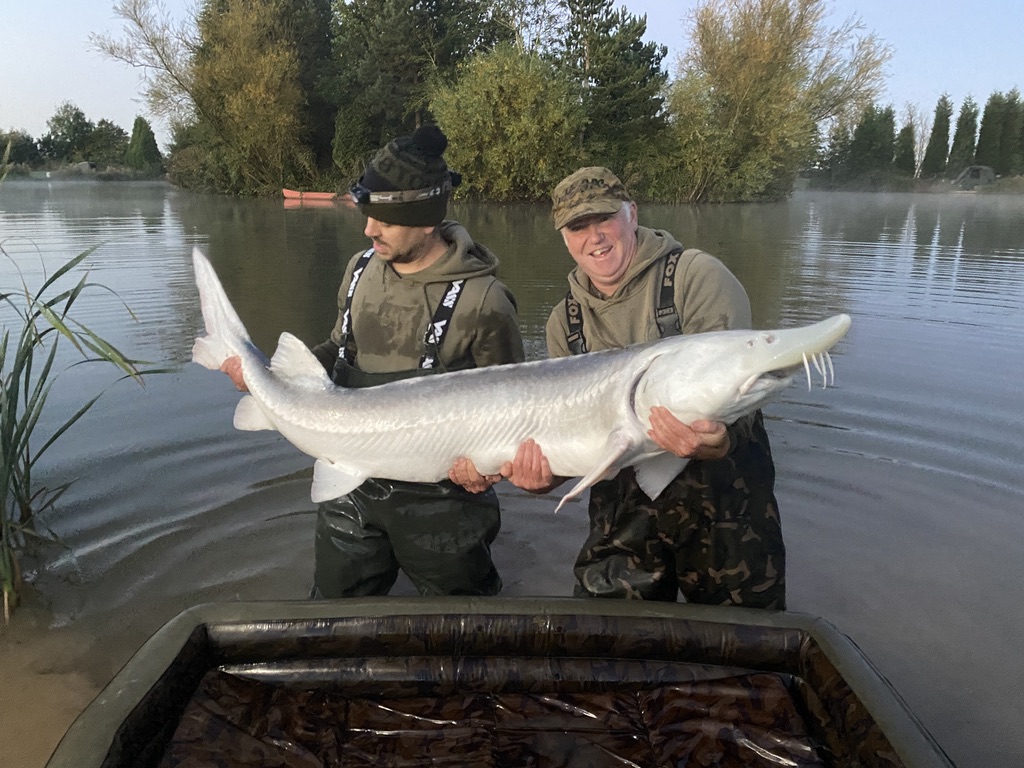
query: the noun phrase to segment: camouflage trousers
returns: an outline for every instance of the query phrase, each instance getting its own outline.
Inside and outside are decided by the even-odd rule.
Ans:
[[[631,469],[592,487],[589,506],[590,533],[575,563],[576,596],[611,597],[674,601],[680,591],[687,602],[775,609],[785,609],[785,549],[774,489],[775,471],[761,415],[759,411],[750,421],[746,435],[726,458],[716,461],[691,461],[653,503],[640,488]]]
[[[316,530],[313,598],[336,598],[388,594],[402,569],[422,595],[493,595],[499,592],[503,584],[491,558],[490,547],[500,528],[499,503],[493,490],[475,495],[446,480],[439,483],[413,483],[370,478],[348,495],[319,505]]]

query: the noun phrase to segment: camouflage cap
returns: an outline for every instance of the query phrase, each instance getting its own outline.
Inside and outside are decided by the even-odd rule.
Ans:
[[[576,219],[589,215],[617,213],[621,208],[623,202],[633,202],[623,184],[613,172],[603,167],[584,167],[565,178],[557,185],[552,193],[552,212],[555,228],[560,229]]]

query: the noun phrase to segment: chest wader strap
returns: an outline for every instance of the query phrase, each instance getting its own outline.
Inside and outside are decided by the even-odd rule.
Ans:
[[[424,340],[424,352],[419,364],[420,369],[431,369],[437,365],[440,357],[440,351],[442,343],[451,325],[450,321],[459,298],[462,294],[465,280],[460,278],[449,283],[441,300],[427,329]]]
[[[372,256],[374,252],[372,248],[362,254],[359,258],[354,269],[346,295],[346,300],[342,318],[340,354],[350,365],[354,364],[355,354],[355,346],[353,340],[351,314],[352,299],[356,286]]]
[[[430,369],[437,365],[440,355],[440,347],[450,325],[450,320],[462,291],[465,280],[461,279],[449,282],[442,299],[435,312],[424,338],[424,351],[417,368]],[[346,299],[342,319],[340,355],[349,365],[354,366],[356,346],[352,329],[351,306],[357,284],[374,253],[372,247],[362,254],[357,261],[346,294]]]
[[[658,304],[655,314],[655,319],[658,326],[659,338],[681,334],[681,327],[679,317],[674,301],[674,281],[677,265],[683,252],[681,248],[670,253],[666,259],[660,287]]]
[[[570,289],[565,298],[565,308],[568,327],[567,336],[567,344],[571,355],[587,353],[586,341],[583,332],[582,312],[579,302],[573,297]]]
[[[674,279],[679,260],[683,252],[680,248],[671,252],[666,259],[659,290],[658,304],[655,315],[660,338],[680,334],[682,329],[674,302]],[[579,304],[572,295],[571,289],[566,295],[565,306],[568,329],[567,334],[567,344],[571,355],[581,354],[587,351],[586,342],[583,330],[582,312]]]

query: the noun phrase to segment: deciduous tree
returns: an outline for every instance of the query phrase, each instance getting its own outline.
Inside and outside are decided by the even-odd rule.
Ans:
[[[208,122],[216,139],[213,145],[207,147],[209,162],[223,164],[232,182],[226,192],[263,193],[280,190],[294,179],[311,173],[311,154],[303,139],[303,127],[300,120],[304,103],[304,94],[298,78],[299,68],[298,55],[286,30],[288,21],[281,14],[281,8],[272,0],[220,0],[207,3],[198,20],[202,42],[193,59],[192,95],[203,121]]]
[[[48,131],[40,140],[40,151],[47,159],[64,162],[77,162],[85,159],[84,153],[90,136],[95,128],[94,124],[87,119],[83,111],[69,100],[61,104],[47,123]]]
[[[492,200],[539,200],[546,197],[557,181],[577,166],[580,157],[572,150],[584,120],[581,104],[574,98],[575,88],[568,78],[535,54],[526,53],[504,43],[490,53],[476,56],[465,66],[456,84],[436,86],[429,107],[448,136],[450,143],[446,155],[450,164],[463,174],[462,192]]]
[[[671,90],[671,114],[687,176],[694,180],[691,197],[696,200],[741,200],[774,199],[788,194],[798,170],[811,162],[817,151],[817,127],[822,121],[839,118],[872,102],[882,83],[883,69],[892,52],[872,34],[862,34],[862,24],[854,18],[833,29],[825,24],[825,0],[710,0],[692,13],[693,43],[681,62],[680,76]]]
[[[28,132],[17,130],[19,131],[0,132],[0,153],[7,151],[8,145],[10,149],[6,161],[13,165],[19,165],[29,167],[36,167],[42,164],[42,157],[37,143]]]
[[[126,131],[109,120],[101,119],[96,124],[86,143],[83,153],[84,159],[99,166],[123,166],[125,153],[129,143],[129,137]]]

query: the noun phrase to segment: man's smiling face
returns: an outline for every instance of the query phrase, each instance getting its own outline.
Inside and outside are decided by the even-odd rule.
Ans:
[[[594,287],[604,296],[610,296],[619,287],[635,256],[637,247],[637,212],[635,203],[624,203],[622,208],[616,214],[600,214],[585,216],[570,222],[562,228],[563,239],[572,258],[587,275]]]

